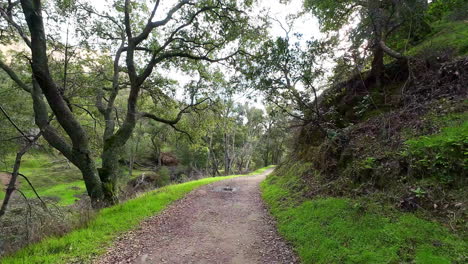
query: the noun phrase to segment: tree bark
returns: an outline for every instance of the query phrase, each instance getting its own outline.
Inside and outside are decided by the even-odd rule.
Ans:
[[[43,133],[44,138],[55,148],[60,151],[63,155],[79,168],[82,173],[88,193],[91,199],[93,206],[98,207],[103,198],[102,184],[97,174],[96,168],[89,149],[89,144],[87,134],[81,125],[72,113],[57,84],[53,79],[49,71],[46,40],[42,16],[42,9],[40,0],[21,0],[21,4],[23,11],[31,36],[31,44],[32,62],[31,66],[33,74],[33,88],[31,94],[33,98],[33,104],[36,123]],[[49,124],[46,104],[43,100],[42,95],[44,95],[57,120],[71,140],[71,145]]]
[[[371,75],[374,77],[376,86],[378,87],[382,87],[382,80],[384,72],[384,62],[383,60],[384,56],[384,52],[382,48],[378,45],[376,43],[373,54],[373,59],[371,67]]]
[[[229,149],[228,134],[226,133],[224,133],[224,155],[225,175],[229,175],[230,169],[230,160]]]
[[[0,217],[2,217],[5,213],[11,196],[16,188],[15,186],[16,184],[19,173],[19,170],[21,165],[21,161],[23,156],[37,141],[40,138],[41,134],[40,132],[39,134],[35,136],[33,140],[29,141],[26,145],[21,148],[16,155],[15,162],[13,167],[13,171],[8,185],[2,205],[0,209]]]
[[[397,59],[406,59],[408,58],[404,55],[394,50],[387,46],[384,40],[380,40],[379,43],[379,47],[386,53],[390,56]]]

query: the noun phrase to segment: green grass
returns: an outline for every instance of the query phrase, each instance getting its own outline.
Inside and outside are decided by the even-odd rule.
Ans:
[[[146,193],[139,197],[125,202],[121,204],[99,211],[94,219],[90,221],[87,227],[75,230],[61,237],[53,237],[47,238],[40,242],[29,246],[19,251],[13,255],[1,259],[1,263],[5,264],[10,263],[78,263],[89,262],[94,257],[104,252],[106,246],[109,246],[116,237],[120,234],[136,227],[142,220],[159,212],[166,208],[169,204],[181,198],[186,194],[196,188],[214,182],[243,175],[232,175],[234,176],[212,177],[165,187]],[[262,172],[268,168],[262,168],[248,175]]]
[[[275,166],[277,165],[271,165],[261,168],[258,169],[248,174],[249,175],[253,175],[262,173],[267,170],[273,168],[277,167]]]
[[[86,194],[85,186],[83,181],[76,181],[68,183],[62,184],[58,184],[54,186],[46,188],[36,189],[41,198],[45,199],[50,198],[56,200],[57,205],[63,206],[67,206],[75,203],[79,199],[78,195]],[[23,191],[26,197],[31,198],[35,198],[36,196],[30,187]],[[5,193],[0,191],[0,201],[4,198]]]
[[[23,157],[21,165],[20,173],[24,174],[31,182],[38,192],[41,197],[46,198],[51,198],[57,200],[59,205],[70,205],[77,199],[74,195],[85,193],[84,183],[81,180],[81,174],[77,168],[72,165],[69,166],[65,161],[54,162],[54,158],[45,154],[27,154]],[[24,179],[19,177],[20,188],[28,198],[36,197],[32,190]],[[1,171],[11,171],[10,165],[13,164],[13,157],[9,157],[2,166]],[[3,199],[5,194],[3,187],[0,191],[0,199]]]
[[[75,196],[87,193],[85,187],[80,171],[75,166],[67,164],[63,158],[58,162],[54,162],[54,158],[46,154],[26,154],[22,160],[20,172],[27,176],[41,197],[56,200],[58,205],[65,206],[73,204],[78,198]],[[31,198],[36,196],[25,180],[19,177],[20,187],[26,197]],[[11,171],[10,165],[14,163],[14,158],[10,156],[2,167],[1,171]],[[133,169],[131,178],[139,177],[145,171],[143,170]],[[4,198],[5,194],[4,189],[0,188],[0,201]]]
[[[466,241],[452,234],[445,228],[436,223],[424,220],[410,213],[404,213],[369,202],[335,197],[310,199],[297,202],[297,197],[295,182],[300,178],[290,169],[285,176],[271,175],[261,186],[263,198],[269,206],[271,212],[277,220],[278,228],[281,234],[292,243],[303,263],[412,263],[425,264],[466,263],[468,249]]]
[[[462,56],[468,55],[468,21],[439,21],[433,24],[433,32],[428,36],[427,36],[423,42],[409,50],[407,55],[418,55],[426,50],[430,50],[434,53],[434,50],[440,50],[448,48],[454,49],[456,54]]]
[[[23,158],[21,163],[20,172],[21,173],[28,177],[28,178],[36,188],[50,187],[55,185],[73,182],[81,179],[81,174],[78,169],[71,164],[67,164],[63,157],[62,159],[54,158],[46,154],[26,154]],[[10,156],[2,165],[0,170],[5,171],[11,171],[12,167],[11,167],[14,162],[14,158]],[[18,178],[21,184],[27,185],[25,181],[21,178]]]

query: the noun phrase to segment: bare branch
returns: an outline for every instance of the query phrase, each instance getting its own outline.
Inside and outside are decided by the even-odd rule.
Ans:
[[[2,217],[5,213],[11,196],[14,190],[16,190],[16,183],[18,175],[24,177],[38,198],[42,203],[45,209],[46,207],[44,202],[37,193],[34,187],[31,183],[28,178],[19,172],[22,157],[37,141],[42,135],[42,130],[31,140],[24,146],[20,150],[16,155],[15,162],[13,167],[13,171],[11,174],[10,181],[9,181],[5,196],[0,209],[0,217]]]
[[[11,68],[2,61],[0,59],[0,68],[2,68],[17,85],[25,91],[29,93],[31,93],[31,88],[23,82]]]
[[[139,113],[139,116],[142,117],[148,118],[156,121],[170,125],[174,125],[178,123],[181,119],[183,115],[183,114],[191,112],[191,108],[192,109],[201,104],[209,100],[210,100],[210,98],[206,98],[204,99],[199,101],[193,104],[190,104],[185,107],[181,110],[179,112],[175,118],[171,120],[159,117],[151,113],[143,112]]]
[[[2,106],[0,104],[0,110],[4,115],[7,119],[13,126],[24,138],[30,142],[31,142],[31,139],[25,135],[25,134],[16,124],[10,117]]]
[[[148,36],[154,28],[166,25],[172,18],[174,14],[184,6],[191,3],[190,2],[189,0],[183,0],[179,2],[179,3],[169,10],[166,16],[163,20],[152,22],[151,21],[152,17],[155,17],[153,12],[145,27],[141,33],[130,41],[130,35],[129,37],[129,41],[135,43],[137,45],[147,38]],[[157,1],[153,10],[155,12],[157,8],[157,5],[159,5],[159,1]],[[126,17],[128,12],[126,10]],[[127,31],[127,35],[128,37],[128,33]]]

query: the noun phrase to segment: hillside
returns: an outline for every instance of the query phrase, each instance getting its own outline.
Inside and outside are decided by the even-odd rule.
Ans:
[[[319,110],[322,118],[303,124],[296,134],[294,150],[287,159],[262,186],[264,198],[277,219],[280,232],[293,244],[304,263],[465,263],[467,259],[467,220],[468,130],[468,69],[466,20],[438,22],[434,25],[434,31],[408,52],[413,56],[409,63],[402,61],[394,61],[386,65],[386,74],[382,87],[376,87],[373,77],[364,72],[326,91],[319,99]],[[432,54],[426,54],[429,43],[442,49],[432,49]]]

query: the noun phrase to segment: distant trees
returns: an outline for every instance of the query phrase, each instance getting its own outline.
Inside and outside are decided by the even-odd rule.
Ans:
[[[248,171],[252,168],[274,164],[278,164],[285,153],[285,143],[288,137],[285,129],[280,129],[286,127],[289,121],[287,115],[281,112],[275,117],[271,107],[267,107],[266,111],[253,107],[246,103],[242,104],[237,104],[230,99],[223,101],[214,109],[212,118],[216,119],[206,133],[204,140],[209,149],[208,156],[208,161],[210,173],[214,175],[220,174],[219,170],[222,166],[225,175],[240,172]],[[279,110],[275,106],[274,109]]]
[[[248,19],[242,9],[248,8],[249,2],[239,4],[235,1],[200,1],[180,0],[171,7],[162,8],[159,0],[148,6],[144,3],[127,0],[112,2],[112,12],[98,12],[93,8],[77,1],[64,2],[58,5],[38,0],[4,1],[0,7],[2,34],[2,43],[21,41],[27,49],[22,62],[29,67],[19,69],[3,60],[0,66],[16,84],[32,97],[36,125],[40,128],[46,141],[80,169],[93,205],[116,203],[117,180],[120,176],[118,162],[124,146],[131,136],[138,120],[146,118],[175,127],[183,115],[206,103],[208,98],[193,94],[188,102],[183,103],[180,110],[173,116],[140,111],[139,98],[144,93],[168,96],[162,87],[165,79],[156,73],[158,68],[172,66],[190,71],[189,64],[194,61],[216,62],[228,59],[238,54],[242,46],[248,42]],[[50,52],[53,47],[61,48],[52,31],[53,23],[64,19],[64,12],[69,22],[74,20],[78,39],[76,52],[96,58],[106,54],[112,62],[102,68],[101,72],[77,85],[89,87],[87,98],[94,97],[97,113],[104,122],[102,135],[101,167],[97,168],[93,158],[89,133],[76,109],[72,91],[67,82],[67,67],[55,69]],[[125,111],[120,117],[115,103],[124,96]],[[44,19],[44,5],[49,5],[48,20]],[[53,114],[58,122],[53,125],[48,117]],[[88,105],[82,111],[94,116]],[[82,71],[90,70],[91,65],[81,67]],[[68,44],[63,49],[68,52]],[[84,75],[94,75],[95,71]]]

